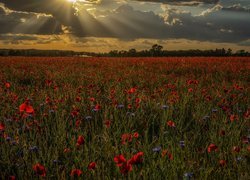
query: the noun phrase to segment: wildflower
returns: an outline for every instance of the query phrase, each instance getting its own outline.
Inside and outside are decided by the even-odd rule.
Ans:
[[[185,142],[184,141],[180,141],[180,147],[183,148],[185,147]]]
[[[65,148],[64,151],[64,153],[67,153],[71,151],[70,148]]]
[[[120,109],[124,108],[124,105],[122,104],[120,104],[116,106],[118,107],[116,108]]]
[[[30,100],[27,100],[19,106],[19,109],[20,113],[25,113],[23,112],[30,114],[34,114],[34,110],[32,106],[30,104]]]
[[[230,120],[231,122],[236,121],[239,119],[237,115],[230,115]]]
[[[126,174],[131,171],[132,171],[132,165],[129,163],[125,163],[120,167],[120,171],[122,174]]]
[[[77,142],[77,146],[79,146],[83,144],[84,144],[85,140],[83,136],[81,135],[79,136],[78,137]]]
[[[94,170],[96,167],[96,163],[95,162],[91,162],[88,166],[89,171],[90,170]]]
[[[85,120],[91,120],[92,118],[92,116],[87,116],[86,115]]]
[[[242,142],[245,144],[249,144],[250,138],[250,136],[243,136],[242,138]]]
[[[9,142],[10,140],[11,142],[11,137],[8,136],[4,139]]]
[[[16,177],[12,175],[13,176],[9,176],[8,180],[16,180]]]
[[[234,152],[239,153],[240,151],[240,147],[236,146],[234,146],[232,150]]]
[[[240,156],[236,158],[237,163],[240,163],[238,162],[245,160]]]
[[[131,94],[135,93],[137,89],[136,88],[132,88],[126,92],[129,94]]]
[[[94,112],[95,110],[95,112],[100,110],[101,108],[102,107],[98,104],[96,105],[95,106],[93,110]]]
[[[124,134],[123,134],[121,138],[122,140],[122,144],[126,144],[127,142],[131,142],[133,137],[132,134],[126,133]]]
[[[32,152],[38,152],[38,147],[36,146],[32,146],[34,147],[30,147],[29,150]]]
[[[5,130],[5,126],[4,123],[1,122],[0,125],[0,132],[4,131]]]
[[[136,131],[133,135],[134,138],[138,138],[139,137],[139,133],[137,132]]]
[[[162,151],[162,157],[165,157],[167,155],[170,160],[173,160],[173,156],[172,153],[171,153],[167,150],[166,149]]]
[[[118,167],[122,166],[125,162],[126,164],[126,160],[125,157],[121,154],[119,155],[114,157],[114,161]]]
[[[188,91],[189,93],[193,92],[193,88],[189,88]]]
[[[143,158],[144,153],[143,152],[139,152],[133,156],[128,162],[129,163],[132,165],[135,164],[141,164],[143,161],[142,156]]]
[[[224,136],[226,134],[225,131],[226,130],[220,130],[219,134],[222,136]]]
[[[167,122],[167,125],[170,127],[176,127],[174,122],[170,120],[170,121]]]
[[[33,169],[37,175],[44,177],[46,176],[46,171],[44,166],[39,163],[38,163],[34,165],[33,164]]]
[[[210,144],[207,149],[208,153],[211,153],[213,151],[218,151],[218,147],[214,144]]]
[[[81,102],[81,97],[79,96],[77,96],[75,100],[77,101],[75,102]]]
[[[71,116],[74,117],[75,117],[79,115],[80,109],[74,107],[71,113]]]
[[[61,161],[59,160],[53,160],[53,163],[56,164],[61,164]]]
[[[205,115],[203,118],[204,121],[208,120],[210,117],[211,116]]]
[[[107,128],[110,128],[111,124],[111,121],[110,120],[106,120],[104,123]]]
[[[72,170],[71,171],[70,176],[79,177],[82,173],[83,172],[79,169],[74,169]]]
[[[162,109],[168,109],[170,107],[167,105],[162,105]]]
[[[218,109],[212,109],[213,114],[214,113],[218,111]]]
[[[138,104],[142,101],[141,100],[140,98],[136,98],[135,100],[136,104]]]
[[[192,178],[194,174],[195,173],[188,172],[184,174],[184,177],[188,179]]]
[[[5,85],[6,88],[10,88],[11,86],[12,85],[8,82],[6,82]]]
[[[127,108],[130,109],[132,108],[132,105],[130,104],[128,104]]]
[[[159,146],[156,147],[151,150],[154,152],[160,152],[161,151],[161,147]]]
[[[219,163],[221,167],[224,167],[226,165],[226,161],[224,160],[220,160]]]

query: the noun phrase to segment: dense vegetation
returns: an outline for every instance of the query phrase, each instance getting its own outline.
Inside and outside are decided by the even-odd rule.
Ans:
[[[186,56],[193,57],[197,56],[210,57],[225,57],[232,56],[245,57],[249,57],[250,53],[244,50],[239,50],[235,52],[232,51],[232,49],[227,49],[227,50],[223,48],[221,49],[201,50],[197,49],[189,50],[171,50],[173,51],[163,49],[163,46],[155,44],[151,48],[147,50],[143,50],[139,51],[135,49],[131,49],[127,51],[125,50],[113,50],[107,53],[102,53],[80,52],[69,51],[55,50],[41,50],[29,49],[25,50],[11,49],[0,49],[0,56],[34,56],[61,57],[80,56],[103,57],[173,57],[173,56],[177,57]]]
[[[140,179],[249,179],[250,127],[249,120],[250,116],[249,101],[250,63],[248,58],[99,58],[39,58],[5,57],[0,59],[0,179],[35,179],[41,177],[48,179],[67,179],[77,177],[84,179],[119,179],[123,178]]]

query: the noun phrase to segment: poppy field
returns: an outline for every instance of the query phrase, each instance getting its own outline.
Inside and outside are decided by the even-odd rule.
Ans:
[[[0,179],[124,179],[250,179],[250,165],[250,109],[249,105],[250,95],[249,89],[250,79],[250,58],[227,57],[219,58],[122,58],[84,58],[74,57],[70,58],[10,57],[0,58]]]

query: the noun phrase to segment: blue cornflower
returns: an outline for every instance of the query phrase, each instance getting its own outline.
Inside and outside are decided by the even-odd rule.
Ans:
[[[87,116],[86,115],[85,120],[91,120],[92,118],[92,116]]]
[[[116,108],[120,109],[124,108],[124,105],[122,104],[120,104],[116,106],[118,107]]]
[[[33,146],[28,149],[32,152],[38,152],[38,150],[39,150],[37,146]]]
[[[185,147],[185,142],[184,141],[180,141],[180,147],[183,148]]]
[[[161,151],[161,147],[159,146],[156,147],[151,150],[154,152],[160,152]]]
[[[162,105],[162,109],[168,109],[170,107],[167,105]]]
[[[205,115],[203,118],[204,121],[209,119],[211,117],[209,115]]]
[[[186,172],[188,173],[184,173],[184,177],[187,179],[189,179],[193,177],[194,173],[190,172]]]

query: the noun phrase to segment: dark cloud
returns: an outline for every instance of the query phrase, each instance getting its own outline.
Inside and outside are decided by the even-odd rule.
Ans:
[[[72,3],[69,2],[65,0],[0,0],[0,3],[4,3],[6,7],[12,10],[17,11],[28,12],[41,13],[50,14],[54,16],[59,22],[64,24],[65,25],[70,25],[70,21],[74,18],[76,10],[72,7]]]
[[[161,16],[152,12],[145,12],[133,9],[130,5],[123,5],[116,9],[103,11],[99,7],[98,18],[91,15],[87,10],[83,9],[77,12],[70,2],[59,0],[8,0],[0,0],[1,2],[14,11],[7,13],[5,9],[0,7],[0,33],[47,34],[52,34],[61,33],[61,24],[67,27],[68,32],[78,37],[97,37],[118,38],[124,40],[129,40],[141,38],[164,39],[170,39],[179,38],[202,41],[223,42],[232,42],[237,43],[250,38],[250,21],[248,9],[239,5],[237,6],[223,7],[218,4],[213,7],[208,9],[198,16],[194,16],[189,12],[183,12],[179,10],[168,8]],[[176,1],[172,0],[136,0],[143,2],[174,3],[193,2],[195,1],[183,0]],[[210,3],[217,3],[218,0],[205,0],[194,2]],[[35,13],[43,13],[50,14],[53,16],[43,15],[38,15]],[[102,2],[109,2],[106,0]]]
[[[228,7],[224,7],[223,10],[227,11],[240,12],[245,12],[250,13],[250,8],[245,7],[239,4],[235,4],[233,5]]]
[[[24,34],[42,34],[46,35],[51,34],[58,34],[62,33],[62,29],[61,25],[54,17],[42,14],[30,13],[21,12],[17,11],[13,11],[7,12],[5,8],[2,5],[0,8],[0,34],[12,33],[17,34],[21,33]]]
[[[187,4],[186,5],[190,4],[191,6],[191,4],[196,5],[202,3],[215,4],[219,2],[219,0],[135,0],[133,1],[146,2],[153,2],[158,3],[169,4],[173,4],[178,5],[178,4],[182,5],[185,4],[183,5]]]
[[[124,5],[113,11],[105,12],[105,16],[96,20],[96,23],[91,26],[86,26],[89,28],[82,29],[76,28],[78,31],[78,36],[112,37],[127,40],[141,38],[163,39],[182,38],[194,40],[218,42],[239,42],[250,37],[250,19],[247,13],[227,12],[219,5],[205,11],[207,12],[199,16],[194,16],[188,12],[182,12],[173,9],[169,9],[165,12],[165,16],[160,16],[152,12],[144,12],[135,10],[130,6]],[[78,18],[84,17],[80,13]],[[85,19],[86,23],[88,24],[87,19]]]

